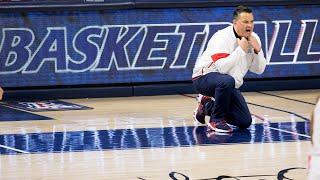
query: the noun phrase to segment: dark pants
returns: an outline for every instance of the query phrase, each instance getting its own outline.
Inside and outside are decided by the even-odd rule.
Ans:
[[[246,102],[244,98],[239,90],[235,88],[235,82],[234,78],[229,75],[217,73],[218,72],[212,72],[194,80],[193,83],[196,91],[201,94],[207,96],[214,97],[215,101],[210,102],[205,105],[207,115],[210,115],[210,121],[217,119],[225,119],[229,124],[237,126],[240,128],[246,128],[250,126],[252,122],[251,114],[250,113]]]

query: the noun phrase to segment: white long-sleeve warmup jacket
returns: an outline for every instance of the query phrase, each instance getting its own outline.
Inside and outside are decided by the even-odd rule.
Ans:
[[[228,74],[232,76],[235,80],[235,87],[238,88],[243,84],[243,79],[248,70],[255,73],[260,74],[264,72],[266,65],[266,61],[262,48],[258,54],[255,54],[252,47],[247,54],[237,43],[237,38],[234,30],[232,25],[216,32],[209,41],[206,49],[197,61],[193,70],[192,78],[194,79],[209,73],[212,72],[218,72],[224,74]],[[258,41],[261,47],[261,43],[260,39],[256,33],[252,32],[252,34]]]
[[[315,107],[313,111],[312,123],[311,124],[312,131],[311,135],[312,141],[311,148],[309,154],[308,163],[308,180],[319,180],[320,178],[320,99],[318,99]]]

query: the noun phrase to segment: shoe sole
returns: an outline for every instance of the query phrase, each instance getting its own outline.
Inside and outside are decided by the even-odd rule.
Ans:
[[[217,128],[213,126],[209,123],[207,123],[207,126],[209,129],[219,133],[231,133],[232,132],[232,128],[231,130],[225,130]]]
[[[216,132],[217,131],[209,130],[211,131],[207,131],[206,135],[208,136],[206,137],[214,136],[218,136],[216,135],[221,136],[226,136],[226,135],[230,136],[232,134],[228,133]]]

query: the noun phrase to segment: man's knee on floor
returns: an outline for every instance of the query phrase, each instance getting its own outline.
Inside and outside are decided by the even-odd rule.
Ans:
[[[250,126],[252,123],[252,118],[251,117],[246,119],[245,119],[240,123],[239,128],[241,129],[245,129],[249,127],[250,127]]]

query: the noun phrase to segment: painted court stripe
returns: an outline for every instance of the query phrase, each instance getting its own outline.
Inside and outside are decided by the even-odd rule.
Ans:
[[[72,152],[91,151],[114,150],[139,149],[158,148],[185,147],[209,145],[231,144],[250,144],[257,143],[280,142],[307,141],[311,140],[305,136],[299,136],[290,132],[292,127],[295,126],[294,132],[298,134],[308,134],[308,130],[309,122],[282,122],[284,123],[255,124],[249,129],[236,129],[230,134],[217,134],[213,132],[208,133],[206,126],[189,126],[150,128],[126,129],[87,131],[48,132],[42,133],[12,134],[6,134],[0,135],[0,144],[9,145],[4,148],[0,148],[0,154],[39,153],[55,153]],[[272,130],[268,127],[276,128],[278,127],[286,131]],[[266,130],[271,132],[266,134]],[[13,147],[17,149],[10,148],[8,146]]]
[[[274,110],[278,111],[283,112],[294,115],[304,120],[309,121],[310,121],[308,118],[304,117],[303,116],[296,113],[284,110],[271,107],[266,106],[253,103],[248,102],[246,103],[252,105],[265,108]]]
[[[295,135],[301,136],[304,137],[311,138],[311,136],[303,134],[301,134],[294,132],[289,131],[276,128],[270,127],[268,128],[270,129],[277,130],[277,131],[289,133]]]
[[[269,93],[263,92],[258,91],[258,93],[262,94],[276,97],[289,100],[298,102],[312,105],[316,105],[317,104],[313,103],[308,102],[295,99],[286,97],[273,94]]]
[[[0,147],[11,150],[17,152],[24,153],[25,154],[29,154],[29,152],[28,152],[14,148],[13,148],[3,145],[0,144]]]
[[[295,132],[285,130],[277,128],[269,127],[267,128],[271,129],[276,130],[278,131],[287,133],[300,136],[304,137],[311,138],[311,136],[303,134],[302,134]],[[264,118],[258,115],[252,114],[251,115],[264,122],[270,122],[268,121]]]

